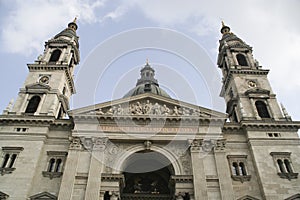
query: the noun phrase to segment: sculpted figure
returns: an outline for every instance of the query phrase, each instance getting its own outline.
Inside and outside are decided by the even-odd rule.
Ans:
[[[150,114],[151,112],[152,107],[152,103],[148,100],[147,100],[144,106],[144,114]]]

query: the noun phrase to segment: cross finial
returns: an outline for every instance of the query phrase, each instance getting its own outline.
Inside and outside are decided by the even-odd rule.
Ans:
[[[225,25],[224,21],[222,19],[221,24],[222,22],[222,27],[226,26]]]
[[[149,65],[149,59],[147,57],[146,61],[146,65]]]
[[[75,16],[74,21],[73,19],[73,23],[76,23],[78,16]]]

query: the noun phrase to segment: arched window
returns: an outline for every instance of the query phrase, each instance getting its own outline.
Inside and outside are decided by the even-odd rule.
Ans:
[[[258,114],[261,118],[270,118],[270,117],[267,107],[265,103],[261,101],[256,101],[255,104]]]
[[[293,173],[293,171],[290,164],[289,160],[285,159],[284,162],[286,169],[288,173]]]
[[[60,170],[60,168],[62,161],[61,159],[57,159],[56,163],[55,172],[59,172]]]
[[[11,162],[10,160],[9,168],[12,168],[17,156],[18,155],[14,154],[11,156]]]
[[[10,155],[8,154],[7,153],[4,157],[3,162],[1,167],[4,168],[5,168],[8,162]]]
[[[241,175],[246,176],[247,174],[245,166],[243,162],[240,162],[239,164],[240,170],[241,174],[240,172]]]
[[[59,59],[61,54],[61,50],[57,49],[53,51],[50,58],[49,62],[57,62]]]
[[[281,159],[278,159],[277,162],[281,173],[286,173],[283,163]]]
[[[48,172],[52,172],[54,167],[55,161],[55,159],[53,158],[51,159],[50,159],[48,168]]]
[[[233,169],[233,175],[239,176],[240,175],[239,170],[238,164],[235,162],[234,161],[232,165]]]
[[[108,191],[107,190],[104,194],[104,196],[103,200],[110,200],[110,196]]]
[[[241,54],[237,54],[236,57],[239,65],[242,66],[248,66],[248,64],[245,56]]]
[[[25,113],[32,113],[32,114],[36,112],[37,109],[41,99],[39,96],[33,96],[29,101],[28,105],[26,109]]]

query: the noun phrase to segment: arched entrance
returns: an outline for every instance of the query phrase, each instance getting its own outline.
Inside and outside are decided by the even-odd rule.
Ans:
[[[172,165],[168,159],[163,155],[159,153],[154,151],[145,150],[134,153],[127,158],[123,166],[123,170],[125,186],[122,191],[122,200],[146,199],[169,200],[173,198],[174,194],[174,185],[171,180],[171,176],[174,175],[174,169]]]

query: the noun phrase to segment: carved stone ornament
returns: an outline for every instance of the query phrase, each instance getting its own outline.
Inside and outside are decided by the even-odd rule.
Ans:
[[[216,141],[214,140],[203,140],[202,143],[202,149],[204,152],[208,152],[212,151],[215,146]]]
[[[193,116],[208,117],[212,116],[208,113],[201,112],[200,109],[194,109],[181,106],[175,106],[171,105],[161,104],[157,102],[152,102],[149,100],[147,100],[142,102],[138,101],[134,102],[130,102],[129,104],[122,104],[114,105],[110,107],[100,108],[96,110],[89,114],[104,115],[116,115],[114,116],[123,115],[149,115],[170,116]]]
[[[224,139],[219,139],[221,140],[217,140],[216,143],[215,148],[213,148],[217,151],[224,151],[225,150],[226,140]]]
[[[81,150],[82,148],[81,142],[80,138],[76,137],[72,137],[71,139],[70,137],[71,142],[69,148],[70,149],[77,150]]]
[[[189,146],[191,146],[191,150],[194,151],[199,151],[200,149],[201,143],[202,145],[202,140],[198,139],[195,139],[191,141],[191,145]]]
[[[144,142],[145,150],[150,150],[152,143],[152,142],[148,140]]]
[[[108,139],[107,137],[93,137],[92,140],[94,145],[93,146],[93,150],[99,151],[103,152],[105,150]]]

